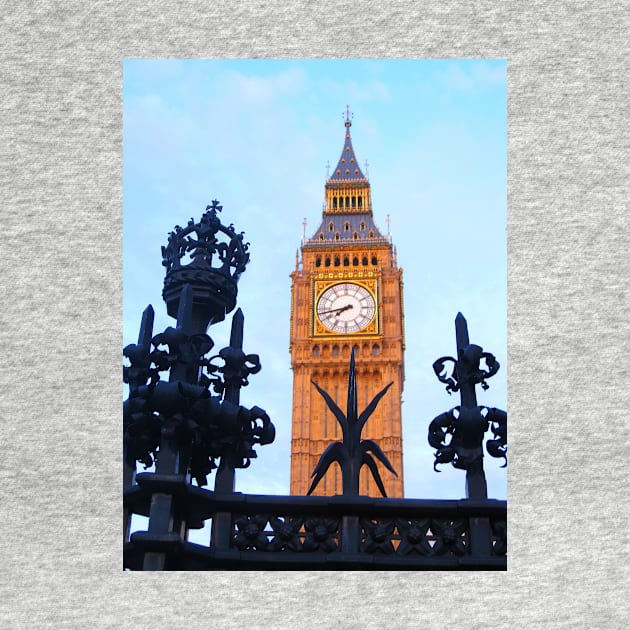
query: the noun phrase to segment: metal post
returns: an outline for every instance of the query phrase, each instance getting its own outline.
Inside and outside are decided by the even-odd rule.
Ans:
[[[483,465],[483,454],[466,470],[466,494],[467,498],[476,499],[487,499],[487,485]],[[465,409],[476,410],[477,402],[475,388],[475,382],[472,377],[466,378],[461,378],[463,375],[460,374],[461,413],[466,413]],[[466,320],[461,313],[458,313],[455,320],[457,354],[460,365],[463,357],[464,351],[469,345],[469,338]]]
[[[235,489],[235,454],[229,451],[222,456],[216,473],[214,491],[220,493],[233,493]],[[229,549],[232,533],[232,515],[228,512],[217,512],[214,516],[211,537],[213,547]],[[230,348],[241,351],[243,347],[243,340],[244,318],[242,311],[239,307],[232,318],[230,341]],[[236,406],[240,404],[240,382],[236,379],[227,379],[225,385],[224,400]]]
[[[181,538],[185,539],[187,534],[184,518],[176,509],[173,494],[157,492],[152,494],[148,530],[150,534],[160,535],[179,533]],[[187,471],[188,463],[188,451],[180,446],[174,438],[168,437],[163,434],[161,440],[156,465],[156,475],[185,476]],[[177,319],[177,328],[182,330],[188,336],[191,332],[193,298],[191,286],[187,284],[182,288]],[[191,367],[181,363],[172,367],[169,378],[169,382],[182,381],[197,383],[197,375],[192,373]],[[166,568],[167,555],[163,552],[146,552],[144,559],[143,570],[162,570]]]
[[[470,517],[470,554],[477,556],[489,556],[491,552],[491,533],[489,519],[480,517]],[[487,499],[487,484],[483,467],[483,454],[466,469],[466,498],[471,499]],[[464,378],[460,380],[461,411],[465,413],[464,408],[475,409],[477,405],[475,382],[473,378]],[[459,312],[455,320],[457,355],[460,362],[464,351],[470,344],[466,318]]]
[[[146,351],[147,355],[150,351],[151,341],[153,333],[154,315],[153,307],[149,305],[142,314],[140,329],[138,337],[138,344]],[[133,484],[136,471],[136,464],[135,459],[130,459],[126,441],[123,441],[123,491],[128,488]],[[123,542],[129,542],[131,522],[131,514],[129,508],[123,507]],[[130,384],[130,392],[137,386]]]

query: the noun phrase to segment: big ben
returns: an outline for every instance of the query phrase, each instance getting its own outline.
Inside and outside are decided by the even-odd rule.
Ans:
[[[370,182],[359,166],[352,144],[350,112],[346,110],[344,143],[338,164],[325,183],[325,200],[321,223],[311,237],[304,238],[292,277],[290,352],[293,375],[293,394],[290,492],[294,495],[306,495],[311,483],[311,475],[322,453],[331,442],[340,439],[341,430],[313,382],[327,391],[341,408],[345,408],[350,352],[355,349],[358,403],[363,409],[385,385],[394,382],[365,426],[362,437],[375,440],[398,473],[397,477],[378,463],[379,469],[388,497],[403,497],[402,425],[401,402],[404,374],[404,331],[401,269],[397,266],[395,250],[388,235],[383,235],[374,222]],[[338,465],[334,463],[313,493],[317,495],[342,494],[341,475]],[[359,491],[363,495],[380,496],[380,492],[365,466],[361,471]]]

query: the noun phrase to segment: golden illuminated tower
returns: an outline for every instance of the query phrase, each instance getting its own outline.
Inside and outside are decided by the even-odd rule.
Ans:
[[[325,204],[321,223],[311,238],[304,239],[292,278],[292,296],[290,348],[293,373],[292,444],[290,492],[295,495],[305,495],[311,484],[311,473],[329,442],[341,439],[341,429],[311,380],[327,391],[345,412],[350,352],[355,347],[359,412],[390,380],[394,383],[364,427],[362,436],[377,442],[398,473],[397,478],[378,462],[378,466],[388,497],[403,497],[401,400],[404,375],[403,353],[404,340],[402,289],[402,270],[397,267],[395,251],[389,237],[381,235],[373,220],[370,184],[356,160],[350,136],[351,119],[346,110],[344,147],[337,166],[325,184]],[[338,464],[334,464],[312,494],[327,495],[342,494],[341,475]],[[366,466],[361,469],[360,494],[381,496]]]

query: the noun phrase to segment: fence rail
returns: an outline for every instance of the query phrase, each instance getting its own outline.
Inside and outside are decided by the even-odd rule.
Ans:
[[[198,528],[209,522],[213,526],[208,546],[188,542],[186,532],[139,531],[132,534],[124,546],[124,566],[129,569],[143,569],[147,555],[154,553],[165,557],[164,570],[367,570],[503,570],[507,568],[505,536],[507,505],[503,500],[448,500],[384,499],[359,496],[304,497],[218,493],[191,485],[184,476],[142,473],[137,475],[137,484],[124,492],[125,507],[134,513],[148,516],[155,497],[167,495],[173,497],[178,522],[186,522],[189,528]]]

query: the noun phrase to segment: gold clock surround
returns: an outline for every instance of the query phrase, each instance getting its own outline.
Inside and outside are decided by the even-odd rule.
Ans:
[[[341,279],[315,281],[313,284],[313,311],[312,315],[313,331],[314,337],[354,337],[370,335],[378,335],[380,330],[379,322],[380,314],[378,295],[378,281],[374,278],[359,279],[353,278],[345,278]],[[332,330],[324,325],[320,320],[317,313],[318,305],[323,294],[331,288],[342,284],[356,285],[366,290],[372,296],[375,311],[369,323],[362,329],[350,332],[339,332]]]

